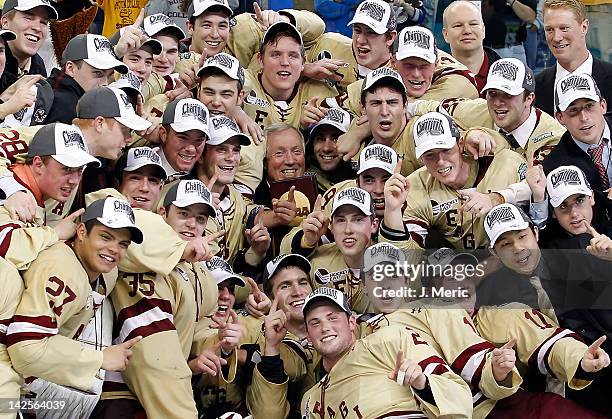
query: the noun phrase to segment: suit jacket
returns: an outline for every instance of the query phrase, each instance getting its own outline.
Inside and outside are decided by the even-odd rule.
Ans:
[[[567,165],[573,165],[578,167],[584,172],[586,179],[590,184],[591,188],[595,191],[603,192],[603,188],[601,179],[590,156],[583,151],[575,142],[567,130],[561,138],[559,142],[550,153],[542,162],[544,170],[546,174],[560,166]],[[607,125],[612,128],[612,119],[606,118]]]
[[[554,86],[556,74],[556,65],[552,67],[544,70],[536,76],[536,88],[535,92],[536,96],[535,102],[535,106],[548,113],[554,116],[554,109],[553,105],[554,97]],[[609,104],[612,99],[612,64],[599,60],[593,57],[592,76],[596,82],[602,95]]]

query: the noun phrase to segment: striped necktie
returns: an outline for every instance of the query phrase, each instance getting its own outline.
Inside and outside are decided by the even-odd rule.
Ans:
[[[608,147],[607,146],[608,139],[602,137],[602,139],[597,147],[589,148],[588,153],[592,159],[596,169],[600,177],[602,184],[602,189],[606,190],[610,188],[610,184],[607,172],[607,168],[603,163],[603,155],[604,147]]]

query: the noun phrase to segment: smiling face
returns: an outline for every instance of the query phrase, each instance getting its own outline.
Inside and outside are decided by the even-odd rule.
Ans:
[[[218,12],[206,12],[196,18],[193,22],[189,21],[187,25],[188,30],[192,38],[191,49],[200,54],[205,50],[208,56],[212,56],[220,52],[225,48],[230,32],[229,18],[225,12]]]
[[[179,58],[179,43],[176,37],[168,35],[155,35],[154,38],[158,40],[162,45],[163,49],[160,55],[154,55],[152,65],[153,71],[160,76],[164,76],[172,74]]]
[[[366,248],[372,244],[372,235],[377,232],[378,224],[378,219],[365,215],[357,208],[351,205],[344,205],[334,212],[330,226],[330,229],[334,237],[336,244],[341,252],[345,257],[352,258],[362,256]]]
[[[270,280],[273,281],[272,286],[272,299],[278,299],[280,308],[293,320],[303,322],[302,307],[306,297],[313,291],[309,279],[309,274],[296,266],[288,266],[278,270]]]
[[[426,152],[421,156],[421,159],[431,175],[440,182],[455,189],[461,189],[467,180],[469,173],[469,166],[464,162],[459,145],[455,145],[450,149],[433,149]]]
[[[96,221],[91,229],[88,233],[85,226],[82,222],[77,228],[77,238],[78,242],[75,246],[75,251],[89,276],[91,280],[103,273],[108,273],[114,269],[125,255],[130,244],[131,234],[128,228],[112,229]]]
[[[607,109],[607,105],[604,98],[599,103],[589,99],[576,99],[564,112],[556,112],[555,116],[560,123],[565,126],[573,138],[586,144],[598,144],[603,134],[606,122],[604,116]]]
[[[361,23],[356,23],[352,25],[352,47],[353,53],[358,64],[369,69],[377,69],[388,61],[391,57],[390,48],[395,38],[396,32],[388,32],[384,34],[378,34],[368,26]]]
[[[225,75],[209,75],[203,76],[198,91],[198,98],[207,108],[212,116],[221,115],[229,115],[238,106],[242,105],[242,99],[244,95],[244,91],[239,88],[239,82]]]
[[[213,314],[212,319],[216,322],[220,324],[226,322],[229,316],[229,310],[233,308],[235,301],[235,284],[231,278],[218,284],[217,286],[219,295],[218,298],[218,307],[217,311]]]
[[[527,228],[519,231],[510,231],[503,234],[498,238],[494,246],[495,253],[500,259],[505,266],[515,272],[526,275],[532,274],[537,267],[541,257],[541,252],[538,245],[538,234],[536,229],[534,233],[531,228]]]
[[[162,142],[162,148],[165,157],[174,170],[187,172],[191,171],[193,167],[202,154],[204,148],[206,137],[204,133],[198,130],[190,130],[181,133],[174,131],[169,125],[160,127],[160,138]]]
[[[390,178],[391,174],[384,170],[379,168],[371,168],[358,175],[357,182],[358,186],[370,194],[372,200],[374,205],[376,216],[381,219],[384,217],[385,202],[384,201],[384,186],[386,181]]]
[[[184,207],[178,207],[172,204],[166,210],[163,206],[158,211],[165,219],[166,223],[173,228],[183,240],[190,241],[203,236],[208,218],[208,212],[205,204],[195,204]]]
[[[326,369],[331,366],[352,346],[354,339],[354,332],[356,329],[356,320],[351,316],[349,316],[337,306],[330,302],[323,301],[321,302],[314,302],[312,308],[310,308],[305,318],[308,338],[317,352],[321,355],[327,364]]]
[[[47,8],[40,6],[27,11],[20,11],[14,10],[1,17],[2,28],[10,30],[16,33],[17,37],[14,41],[8,41],[14,56],[19,60],[24,60],[35,55],[42,45],[48,34],[48,25],[49,21]]]
[[[341,161],[341,157],[337,150],[337,139],[343,132],[332,126],[322,126],[317,128],[316,128],[310,140],[313,142],[313,152],[320,169],[324,172],[331,172],[337,168]]]
[[[452,9],[447,11],[445,18],[446,23],[443,32],[444,38],[450,45],[452,53],[476,51],[482,49],[485,32],[484,22],[477,8],[472,4],[461,1],[456,4]]]
[[[124,171],[122,177],[119,187],[119,191],[128,201],[133,208],[139,208],[148,211],[152,211],[160,196],[163,182],[154,166],[145,166],[133,171]]]
[[[535,95],[531,92],[525,97],[524,93],[514,96],[508,94],[498,89],[488,89],[486,92],[486,98],[490,116],[498,127],[503,129],[508,133],[519,127],[522,123],[526,121],[530,114],[532,104],[535,99]]]
[[[262,69],[261,77],[262,85],[271,96],[276,100],[287,100],[293,92],[295,86],[299,79],[304,66],[305,59],[302,53],[302,47],[298,41],[292,37],[280,35],[265,45],[263,52],[258,55],[260,65]]]
[[[586,19],[579,21],[576,14],[570,8],[559,7],[561,8],[545,8],[544,13],[544,27],[546,39],[549,48],[557,60],[561,62],[566,62],[570,61],[577,56],[582,56],[587,52],[586,41],[586,35],[588,31],[589,21]]]
[[[53,199],[63,203],[67,201],[75,188],[79,185],[83,174],[84,167],[71,168],[63,165],[51,157],[46,158],[34,157],[31,166],[37,185],[45,199]]]
[[[408,96],[414,98],[419,98],[424,95],[431,86],[435,69],[435,65],[419,57],[409,57],[399,61],[395,61],[395,67],[401,76],[406,88]]]
[[[267,139],[266,151],[267,173],[268,179],[273,181],[289,179],[303,176],[305,168],[304,145],[296,131],[288,129],[281,131],[275,131],[268,134]]]
[[[405,127],[406,123],[404,100],[402,94],[394,88],[385,86],[381,86],[365,94],[364,103],[362,106],[362,113],[367,115],[371,130],[374,142],[379,144],[392,145]]]
[[[591,225],[593,218],[593,214],[594,198],[580,194],[574,194],[564,200],[558,207],[553,209],[553,216],[564,230],[573,235],[583,234],[588,232],[587,225]]]
[[[199,162],[203,169],[208,181],[216,174],[217,176],[217,184],[224,185],[232,184],[240,163],[240,156],[241,146],[237,138],[232,138],[219,145],[213,145],[207,144]]]

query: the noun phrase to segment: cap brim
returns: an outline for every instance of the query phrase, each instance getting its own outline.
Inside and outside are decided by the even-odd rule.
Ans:
[[[206,142],[207,144],[215,146],[215,145],[219,145],[233,138],[238,138],[239,140],[240,145],[247,146],[251,144],[251,142],[250,138],[246,135],[242,133],[238,134],[236,134],[226,138],[219,137],[214,139],[212,137],[207,140]]]
[[[597,95],[593,94],[588,94],[584,93],[586,94],[578,94],[572,95],[568,98],[558,104],[558,107],[562,112],[566,110],[575,100],[582,99],[587,99],[592,100],[596,102],[600,102],[600,98]]]
[[[273,272],[269,273],[265,269],[264,274],[264,280],[268,280],[275,275],[278,270],[283,268],[287,266],[297,266],[301,268],[305,272],[309,275],[312,267],[310,263],[307,259],[300,255],[294,254],[288,254],[281,260],[275,268]]]
[[[381,25],[376,25],[373,20],[367,18],[363,16],[355,16],[346,26],[350,26],[354,24],[359,23],[366,25],[379,35],[384,34],[388,31],[388,27],[381,27]]]
[[[415,150],[415,154],[418,160],[425,152],[435,149],[441,149],[448,150],[458,143],[455,138],[451,136],[451,138],[444,142],[439,141],[431,142],[426,143],[419,146],[416,146]]]
[[[357,170],[357,175],[361,174],[367,170],[369,170],[373,168],[377,168],[383,170],[389,174],[393,174],[393,170],[389,170],[382,164],[376,164],[374,161],[373,163],[365,164],[364,163],[364,167],[360,167],[358,171]]]
[[[567,198],[571,196],[576,194],[588,196],[593,196],[591,190],[582,188],[568,188],[565,193],[553,198],[549,193],[549,201],[551,205],[555,208],[559,207]]]
[[[142,92],[128,83],[120,83],[119,81],[115,81],[108,86],[110,87],[114,87],[120,89],[124,91],[128,90],[130,91],[129,93],[135,93],[139,95],[144,99]]]
[[[238,285],[243,287],[246,286],[246,282],[239,276],[235,274],[232,274],[221,269],[218,269],[223,271],[219,273],[211,272],[215,280],[217,285],[221,283],[231,279],[232,280]]]
[[[347,131],[341,124],[331,121],[327,120],[323,120],[314,126],[310,131],[309,136],[310,136],[314,133],[316,129],[321,128],[319,127],[330,126],[336,128],[342,132],[342,133],[346,133]]]
[[[523,220],[518,224],[511,228],[505,229],[506,230],[501,230],[491,238],[490,243],[490,248],[493,248],[496,242],[499,238],[502,235],[507,232],[512,231],[520,231],[525,229],[529,227],[530,224],[526,221]]]
[[[141,45],[141,48],[145,46],[150,47],[152,51],[153,55],[160,55],[163,50],[163,46],[160,41],[159,41],[155,39],[151,38],[147,40]]]
[[[319,294],[315,296],[314,296],[306,302],[302,308],[302,312],[305,316],[306,315],[309,308],[316,302],[325,300],[332,303],[334,305],[339,308],[344,312],[348,314],[352,314],[351,313],[347,311],[344,307],[340,305],[330,296],[323,294]]]
[[[170,125],[174,131],[182,133],[188,131],[193,130],[197,130],[204,133],[209,137],[210,137],[208,129],[203,127],[202,124],[193,123],[183,124],[179,124],[175,122],[171,122]]]
[[[216,213],[216,209],[210,204],[206,202],[204,202],[200,200],[190,200],[178,201],[174,200],[171,204],[178,207],[183,208],[193,205],[199,204],[203,205],[207,208],[208,212],[207,216],[215,215]]]
[[[480,93],[483,93],[487,91],[487,90],[494,89],[502,91],[512,96],[516,96],[521,94],[526,90],[522,87],[515,89],[511,89],[505,86],[499,85],[498,83],[492,82],[488,82],[483,88]]]
[[[75,168],[84,166],[91,163],[94,163],[96,167],[100,167],[101,165],[100,161],[96,158],[84,152],[79,152],[75,153],[56,155],[51,156],[58,162],[67,167]]]
[[[120,116],[113,118],[118,121],[118,122],[132,130],[138,131],[142,131],[149,128],[153,124],[145,119],[135,114],[129,117],[125,116]]]
[[[143,234],[141,230],[136,226],[132,224],[122,225],[110,225],[101,217],[97,217],[96,220],[109,228],[114,229],[126,228],[130,230],[131,235],[130,237],[131,241],[137,244],[141,244],[143,241]]]
[[[84,61],[91,66],[97,69],[104,70],[113,69],[121,74],[126,74],[129,70],[127,66],[122,62],[111,57],[107,60],[85,58]]]
[[[16,35],[14,32],[7,30],[0,30],[0,38],[4,39],[6,41],[16,40]]]
[[[138,164],[130,167],[126,167],[122,170],[128,172],[132,172],[144,167],[150,166],[154,168],[158,173],[159,174],[161,179],[164,180],[168,177],[166,171],[163,166],[153,163],[145,163],[141,164]]]
[[[436,56],[418,49],[405,48],[400,52],[399,48],[395,55],[395,59],[398,61],[408,58],[413,57],[420,58],[430,63],[431,64],[435,64],[437,59]]]
[[[58,19],[59,16],[57,11],[53,6],[42,3],[38,3],[40,4],[35,4],[31,7],[27,8],[23,7],[19,8],[20,7],[15,7],[14,10],[23,11],[21,12],[31,10],[37,7],[44,7],[48,10],[49,14],[49,19]]]

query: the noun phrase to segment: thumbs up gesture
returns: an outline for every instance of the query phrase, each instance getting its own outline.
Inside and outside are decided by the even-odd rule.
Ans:
[[[596,372],[601,370],[606,367],[610,364],[610,360],[609,355],[600,347],[606,339],[605,335],[598,339],[589,346],[580,363],[583,370],[587,372]]]
[[[512,370],[514,368],[516,360],[516,355],[513,348],[516,343],[516,339],[512,338],[505,344],[501,347],[493,350],[491,359],[494,378],[499,382],[503,381]]]

